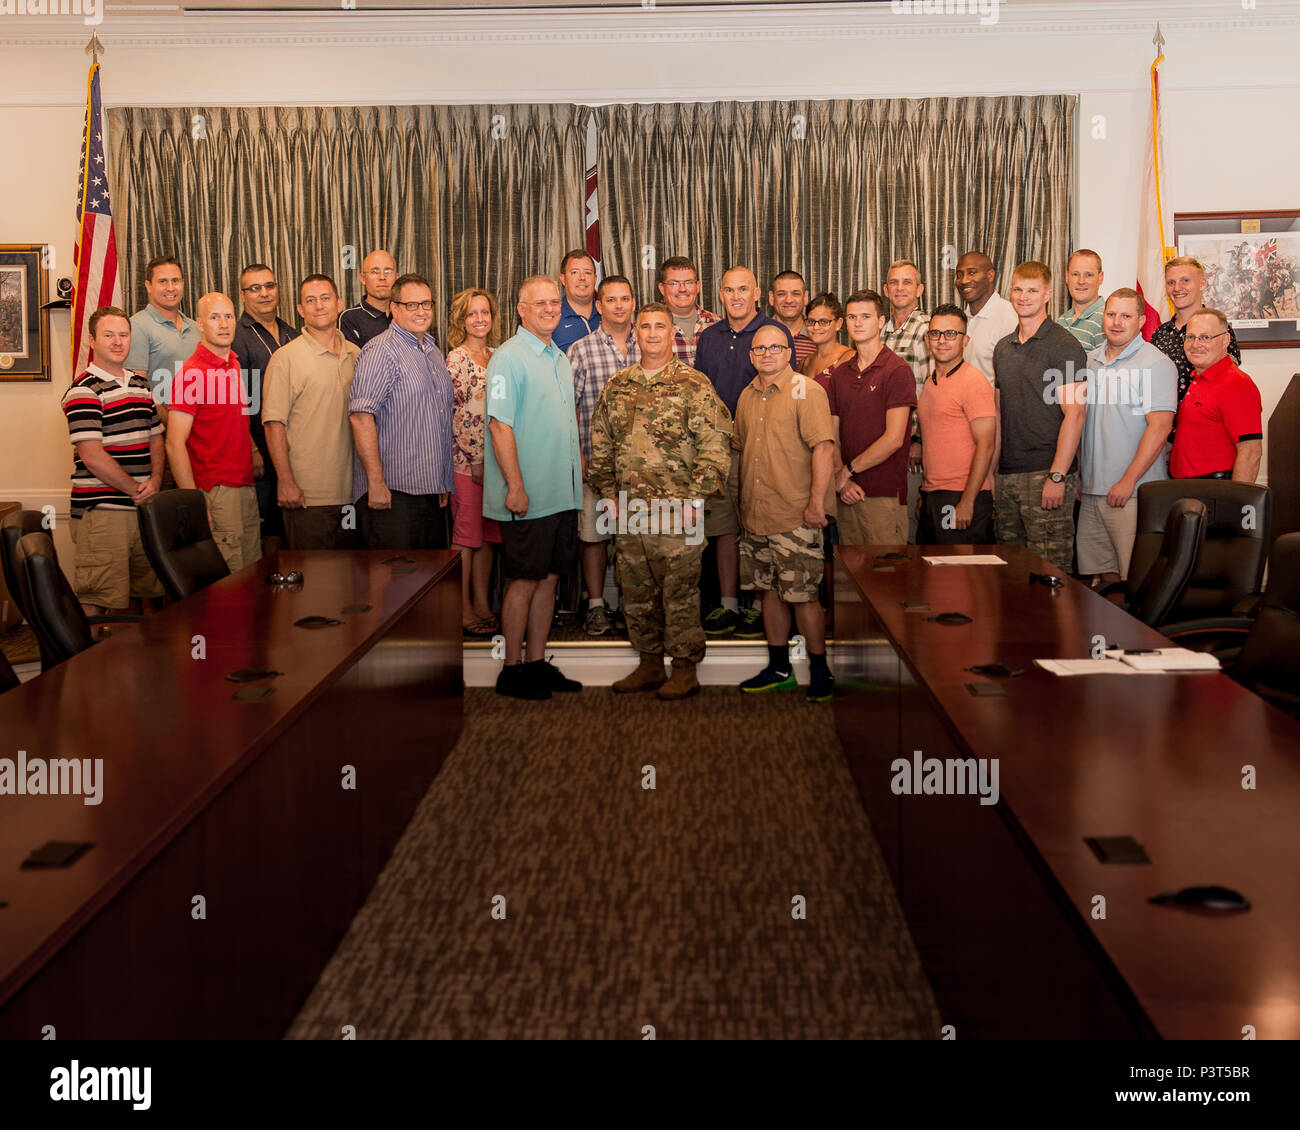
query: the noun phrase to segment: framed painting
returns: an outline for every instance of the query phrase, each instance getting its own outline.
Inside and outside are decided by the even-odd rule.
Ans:
[[[48,298],[48,281],[44,261],[44,244],[0,245],[0,381],[37,381],[50,379],[49,352],[49,312],[42,308]]]

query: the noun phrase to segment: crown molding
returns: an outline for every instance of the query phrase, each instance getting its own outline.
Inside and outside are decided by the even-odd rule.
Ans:
[[[549,9],[501,9],[477,12],[343,9],[335,11],[188,11],[172,7],[106,6],[99,32],[106,46],[146,49],[198,46],[244,51],[265,45],[352,48],[359,46],[437,46],[453,48],[503,44],[604,45],[643,45],[893,39],[978,38],[997,34],[1068,37],[1146,33],[1159,21],[1166,32],[1266,32],[1300,29],[1300,4],[1262,4],[1253,10],[1219,0],[1162,0],[1137,6],[1125,0],[1094,0],[1082,3],[1022,3],[999,0],[996,23],[982,26],[976,0],[954,0],[977,10],[963,14],[929,16],[893,10],[892,4],[859,5],[821,4],[593,10]],[[72,42],[82,47],[89,29],[76,17],[10,16],[0,23],[0,47],[65,48]]]

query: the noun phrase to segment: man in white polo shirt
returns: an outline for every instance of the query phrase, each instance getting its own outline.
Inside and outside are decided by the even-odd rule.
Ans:
[[[334,282],[326,275],[312,274],[300,284],[297,308],[306,332],[272,354],[265,373],[262,412],[268,450],[276,470],[278,503],[283,512],[289,549],[361,549],[355,509],[351,507],[354,452],[349,413],[349,396],[359,348],[336,327],[340,302]]]
[[[1020,326],[1013,306],[995,290],[995,271],[991,259],[983,252],[971,251],[963,255],[956,266],[955,289],[966,304],[968,343],[964,351],[964,359],[985,375],[992,384],[994,379],[993,352],[997,343]]]

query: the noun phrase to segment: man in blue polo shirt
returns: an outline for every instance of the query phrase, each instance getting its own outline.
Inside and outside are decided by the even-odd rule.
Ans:
[[[744,266],[733,266],[723,276],[719,291],[726,317],[702,330],[697,341],[695,367],[709,377],[719,397],[734,416],[741,392],[757,375],[749,355],[754,335],[763,325],[779,325],[787,340],[794,357],[795,341],[787,326],[757,310],[759,291],[754,273]],[[739,611],[739,522],[736,502],[739,491],[739,460],[733,457],[731,471],[725,491],[706,500],[704,536],[714,539],[721,605],[704,616],[705,634],[716,637],[732,634],[739,638],[764,638],[762,618],[758,607]]]
[[[180,310],[184,289],[184,277],[179,263],[171,256],[158,256],[146,265],[145,289],[149,299],[148,305],[131,316],[131,347],[123,367],[141,375],[149,382],[161,420],[165,424],[172,380],[194,352],[202,339],[198,324]]]
[[[594,261],[584,249],[574,249],[566,253],[561,263],[560,274],[564,290],[559,320],[551,339],[561,351],[566,353],[573,344],[601,326],[601,316],[595,305],[596,271]]]
[[[582,684],[566,678],[545,659],[545,647],[553,613],[558,576],[571,570],[577,561],[578,516],[583,504],[584,463],[580,445],[571,365],[552,337],[560,320],[561,296],[554,278],[533,275],[521,285],[516,306],[521,328],[492,355],[487,368],[483,514],[500,522],[506,584],[501,615],[506,655],[496,686],[497,693],[523,699],[548,699],[555,691],[579,691]]]

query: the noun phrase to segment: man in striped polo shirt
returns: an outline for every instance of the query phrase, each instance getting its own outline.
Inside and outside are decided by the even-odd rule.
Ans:
[[[103,306],[92,315],[89,324],[95,359],[64,394],[62,403],[75,453],[71,485],[71,532],[75,547],[74,589],[88,614],[99,615],[107,609],[126,609],[132,598],[159,599],[164,593],[141,545],[135,505],[159,491],[164,465],[163,430],[147,378],[128,372],[123,365],[131,347],[131,324],[123,309]]]
[[[453,384],[443,357],[430,334],[432,302],[430,282],[418,274],[404,274],[393,283],[390,304],[392,326],[369,342],[358,356],[348,404],[355,451],[352,491],[369,549],[446,549],[449,545],[448,498],[454,490],[452,452]]]

